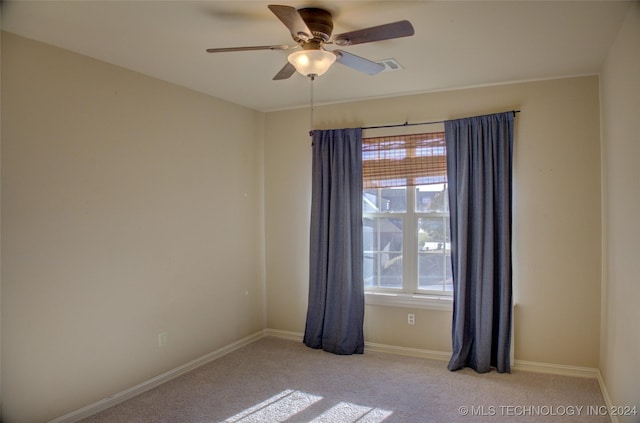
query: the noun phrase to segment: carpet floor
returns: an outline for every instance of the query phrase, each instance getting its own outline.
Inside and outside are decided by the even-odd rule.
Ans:
[[[469,369],[451,372],[446,369],[446,362],[368,351],[361,355],[341,356],[307,348],[299,342],[266,337],[140,395],[83,420],[82,423],[147,422],[205,423],[212,422],[356,422],[361,423],[496,422],[513,421],[521,423],[538,422],[610,422],[609,417],[603,414],[604,401],[596,379],[534,373],[514,370],[511,374],[488,373],[480,375]]]

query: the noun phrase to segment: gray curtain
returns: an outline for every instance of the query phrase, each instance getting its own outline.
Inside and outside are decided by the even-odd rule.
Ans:
[[[445,122],[445,135],[447,151],[447,169],[449,188],[453,278],[454,282],[452,344],[453,354],[447,367],[451,370],[469,367],[480,373],[489,372],[493,366],[499,372],[510,372],[510,351],[512,300],[511,232],[512,194],[512,160],[514,112],[454,120]]]
[[[308,307],[304,339],[305,345],[337,354],[361,354],[364,350],[363,324],[364,316],[364,306],[362,224],[362,129],[313,131],[312,192],[310,238],[310,271]]]

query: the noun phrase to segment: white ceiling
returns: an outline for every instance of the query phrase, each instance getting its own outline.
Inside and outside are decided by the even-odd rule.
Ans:
[[[268,4],[284,4],[296,7],[323,7],[334,14],[334,34],[406,19],[414,25],[415,36],[347,47],[346,51],[374,60],[394,58],[406,69],[369,76],[336,63],[314,83],[315,103],[330,103],[525,80],[551,78],[598,73],[630,5],[630,1],[272,1],[21,1],[2,2],[2,29],[133,70],[257,110],[266,111],[303,107],[309,103],[310,92],[309,79],[298,74],[287,80],[273,81],[273,77],[286,62],[287,51],[262,51],[207,54],[205,48],[218,47],[281,44],[295,45],[288,30],[267,8]]]

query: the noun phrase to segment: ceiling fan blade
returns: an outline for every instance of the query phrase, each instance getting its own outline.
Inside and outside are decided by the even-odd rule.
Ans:
[[[361,57],[341,50],[334,50],[333,52],[336,56],[336,60],[337,62],[369,75],[374,75],[384,70],[385,66],[381,64]]]
[[[410,36],[414,35],[414,29],[411,23],[406,20],[396,22],[362,29],[350,32],[339,34],[334,37],[333,43],[340,46],[352,45]]]
[[[295,39],[299,39],[306,41],[313,38],[312,32],[308,27],[306,23],[296,8],[290,6],[278,5],[268,5],[268,7],[282,22],[288,28]]]
[[[289,63],[287,61],[287,63],[273,78],[273,80],[281,80],[290,78],[296,71],[295,67]]]
[[[286,45],[266,45],[264,46],[257,46],[239,47],[217,48],[211,48],[205,50],[209,53],[230,52],[243,51],[268,50],[285,50],[291,48]]]

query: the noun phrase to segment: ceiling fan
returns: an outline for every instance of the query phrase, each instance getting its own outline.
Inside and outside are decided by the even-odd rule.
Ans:
[[[297,71],[304,75],[312,78],[324,74],[333,63],[337,62],[361,72],[371,75],[377,74],[384,69],[384,65],[344,51],[339,49],[328,51],[324,49],[325,45],[332,44],[342,47],[409,36],[414,35],[414,29],[410,22],[405,20],[362,29],[331,36],[333,28],[333,18],[330,12],[319,8],[305,8],[297,9],[291,6],[279,5],[269,5],[268,7],[275,15],[290,31],[293,39],[297,44],[293,46],[281,45],[269,45],[242,47],[210,48],[205,51],[212,53],[263,50],[283,50],[303,48],[290,54],[286,65],[274,76],[273,80],[281,80],[289,78]]]

